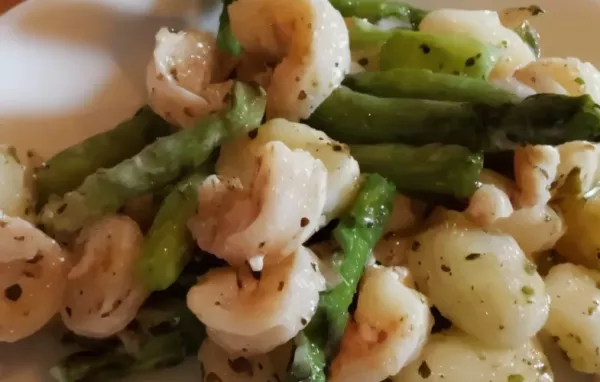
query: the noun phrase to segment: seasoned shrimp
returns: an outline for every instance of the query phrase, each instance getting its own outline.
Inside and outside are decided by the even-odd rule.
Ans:
[[[200,186],[198,209],[197,215],[190,220],[189,226],[197,241],[199,247],[225,260],[234,266],[239,266],[252,259],[264,259],[265,264],[278,262],[282,258],[295,252],[319,227],[327,196],[327,172],[323,163],[302,150],[291,151],[283,142],[269,142],[258,150],[255,157],[248,162],[249,167],[257,163],[255,175],[250,184],[243,184],[236,178],[222,178],[212,175]],[[239,168],[240,174],[245,172],[245,168]],[[259,264],[254,270],[261,270]]]
[[[135,316],[148,294],[136,277],[134,270],[135,263],[141,254],[143,235],[136,222],[125,216],[110,216],[84,229],[78,237],[75,244],[75,253],[81,256],[77,265],[70,271],[61,314],[64,323],[71,331],[84,336],[101,338],[113,335],[126,327]]]
[[[576,175],[572,171],[576,171],[579,178],[582,194],[588,191],[600,181],[600,145],[585,141],[571,141],[558,146],[560,158],[560,162],[557,169],[557,175],[553,186],[553,190],[559,189],[565,182],[571,174]]]
[[[419,30],[430,33],[450,33],[466,35],[483,43],[495,46],[503,50],[503,54],[490,75],[490,79],[502,79],[510,77],[516,70],[535,60],[533,52],[514,31],[503,26],[497,12],[448,9],[441,9],[430,12],[419,25]]]
[[[25,220],[4,215],[0,215],[0,289],[2,293],[0,297],[0,342],[14,342],[29,336],[37,331],[58,312],[65,287],[68,268],[66,254],[56,242]]]
[[[259,355],[251,357],[231,357],[208,337],[203,342],[200,348],[198,357],[201,362],[202,378],[202,382],[215,382],[219,381],[226,382],[280,382],[273,366],[270,358],[266,355]]]
[[[583,372],[600,374],[600,356],[599,352],[600,344],[600,290],[598,286],[600,282],[600,272],[571,264],[561,264],[552,268],[546,278],[546,283],[551,299],[551,305],[549,318],[545,326],[545,330],[556,339],[558,344],[566,353],[574,369]]]
[[[542,327],[548,317],[549,298],[543,281],[514,239],[508,235],[479,228],[456,212],[447,212],[445,221],[432,227],[416,237],[408,256],[408,263],[420,291],[428,296],[433,305],[458,328],[492,346],[515,346],[535,335]]]
[[[351,63],[348,31],[342,16],[327,0],[304,0],[288,1],[266,0],[237,0],[228,9],[232,30],[246,52],[263,58],[266,63],[276,65],[267,90],[267,115],[268,119],[280,117],[293,121],[308,117],[341,83],[344,77],[349,71]]]
[[[456,330],[452,330],[439,333],[434,333],[418,359],[405,368],[392,380],[396,382],[530,382],[553,382],[554,378],[549,362],[545,355],[541,346],[536,340],[528,340],[512,348],[500,348],[484,344],[472,337]]]
[[[371,267],[365,273],[359,293],[358,305],[354,315],[354,321],[350,322],[343,336],[340,351],[331,366],[329,382],[378,382],[396,374],[406,365],[418,356],[426,342],[433,324],[433,319],[425,297],[411,288],[408,270],[404,268]]]
[[[560,155],[558,149],[552,146],[544,145],[530,145],[517,148],[514,155],[514,168],[516,183],[520,190],[520,196],[517,203],[522,207],[529,207],[546,204],[550,200],[551,196],[552,184],[557,175],[557,171],[560,160]]]
[[[167,121],[182,127],[189,127],[199,118],[209,113],[223,109],[227,106],[226,99],[233,85],[233,81],[225,81],[227,75],[232,69],[232,64],[228,62],[225,56],[217,50],[216,41],[213,35],[204,31],[192,30],[175,33],[170,31],[166,28],[161,28],[156,36],[156,45],[153,57],[148,66],[146,83],[149,94],[149,103],[153,110]]]
[[[213,269],[202,277],[195,286],[190,289],[187,296],[187,304],[190,310],[206,325],[208,336],[231,355],[248,355],[265,353],[293,338],[309,322],[316,310],[320,292],[325,288],[325,280],[318,268],[318,260],[312,252],[304,247],[300,247],[292,256],[288,256],[278,264],[265,267],[257,279],[247,266],[237,270],[230,268]]]
[[[508,217],[496,220],[492,227],[512,236],[517,242],[522,250],[528,255],[536,254],[553,248],[556,243],[566,231],[566,227],[561,216],[551,207],[547,205],[533,206],[535,207],[523,208],[515,211]]]
[[[514,211],[512,203],[507,193],[496,186],[492,184],[484,184],[474,192],[469,201],[469,204],[465,212],[475,222],[479,225],[484,227],[492,225],[497,220],[511,216]]]
[[[581,61],[580,59],[570,57],[568,58],[545,58],[532,62],[516,71],[514,75],[517,80],[539,93],[548,93],[565,94],[573,96],[588,94],[596,103],[600,103],[600,72],[590,63]]]
[[[303,124],[290,122],[283,119],[273,119],[250,134],[222,146],[217,166],[217,173],[222,176],[233,177],[239,176],[243,184],[250,184],[257,171],[258,163],[254,158],[266,143],[273,141],[281,141],[289,148],[293,150],[304,150],[323,163],[327,171],[327,197],[324,209],[325,219],[324,223],[336,217],[350,205],[358,189],[360,171],[358,163],[350,154],[346,146],[330,138],[324,133]],[[242,168],[248,169],[240,174]]]

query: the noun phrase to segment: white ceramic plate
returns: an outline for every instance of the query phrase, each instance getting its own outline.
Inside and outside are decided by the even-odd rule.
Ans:
[[[176,0],[29,0],[0,18],[0,142],[14,144],[21,150],[33,149],[42,155],[47,156],[92,134],[113,126],[144,102],[144,68],[151,54],[156,30],[163,25],[176,27],[201,20],[203,27],[211,29],[217,25],[218,1]],[[536,2],[549,12],[535,23],[542,35],[544,54],[551,56],[576,56],[600,65],[600,53],[593,38],[600,34],[600,0],[541,0]],[[35,382],[50,381],[46,370],[66,351],[57,344],[58,331],[49,328],[42,334],[16,344],[0,344],[0,382]],[[450,7],[479,9],[529,5],[526,0],[413,0],[422,8]],[[199,363],[191,362],[177,369],[138,377],[136,381],[199,381]],[[558,355],[553,364],[557,382],[586,382],[592,379],[570,373]]]

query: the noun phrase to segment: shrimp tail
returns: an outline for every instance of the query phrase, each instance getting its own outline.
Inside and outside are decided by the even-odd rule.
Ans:
[[[344,282],[321,293],[317,312],[307,327],[296,336],[295,341],[297,347],[293,356],[290,374],[294,380],[325,381],[325,366],[327,357],[336,352],[348,321],[348,310],[371,251],[382,235],[388,219],[391,214],[396,187],[389,181],[377,174],[368,174],[364,180],[352,207],[342,218],[339,224],[334,230],[333,235],[343,251],[343,260],[339,267],[339,272]],[[323,341],[323,333],[326,333],[327,339]]]

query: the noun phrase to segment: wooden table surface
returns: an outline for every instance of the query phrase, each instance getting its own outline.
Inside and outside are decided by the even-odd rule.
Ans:
[[[0,0],[0,14],[4,13],[6,11],[22,1],[24,0]]]

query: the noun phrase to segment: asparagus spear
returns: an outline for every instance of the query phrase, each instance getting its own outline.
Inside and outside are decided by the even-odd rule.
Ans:
[[[197,201],[197,188],[209,175],[203,171],[194,174],[181,181],[164,200],[144,241],[143,251],[138,263],[138,270],[142,281],[150,291],[164,290],[176,281],[187,262],[188,256],[194,245],[194,241],[187,227],[187,221],[195,212]]]
[[[234,86],[232,107],[228,110],[205,117],[192,128],[180,131],[172,135],[160,139],[148,146],[137,155],[107,170],[101,170],[87,177],[79,188],[49,202],[44,207],[40,216],[41,222],[47,230],[55,234],[72,234],[88,223],[118,210],[125,200],[148,191],[160,189],[179,177],[186,170],[196,168],[203,164],[215,148],[224,141],[249,131],[260,124],[264,113],[265,103],[264,91],[239,82]]]
[[[222,50],[234,56],[238,56],[242,54],[242,48],[240,43],[233,33],[231,29],[228,11],[228,6],[236,0],[223,0],[223,8],[220,17],[219,21],[219,25],[217,37],[217,46]]]
[[[341,220],[339,224],[334,230],[333,235],[343,251],[343,259],[339,267],[340,274],[343,281],[334,287],[321,293],[318,309],[310,323],[295,339],[296,347],[290,371],[291,379],[297,381],[325,382],[326,378],[325,372],[326,358],[336,351],[346,326],[348,318],[348,311],[365,266],[372,249],[381,236],[385,225],[390,215],[395,191],[394,185],[378,174],[367,174],[362,184],[352,208]]]
[[[381,48],[380,55],[380,70],[387,70],[397,68],[429,69],[431,71],[486,79],[498,60],[498,50],[469,37],[458,34],[451,34],[447,35],[426,33],[400,29],[395,31]]]
[[[106,340],[107,346],[95,347],[69,355],[51,369],[50,374],[59,382],[83,382],[100,381],[104,382],[124,377],[139,372],[159,369],[174,366],[184,361],[187,356],[195,354],[204,337],[204,328],[182,302],[174,300],[164,300],[157,304],[146,306],[141,309],[133,323],[119,335],[120,341],[115,341],[111,338]]]
[[[35,172],[35,187],[37,192],[39,207],[46,203],[50,195],[54,194],[60,196],[80,185],[86,177],[101,168],[111,167],[141,151],[145,146],[161,136],[169,134],[171,130],[168,124],[152,111],[151,107],[145,106],[139,110],[132,118],[121,123],[117,127],[91,137],[76,145],[70,147],[55,155]]]
[[[516,102],[519,98],[512,93],[494,86],[483,80],[432,72],[428,70],[414,69],[394,69],[389,71],[375,72],[364,72],[348,75],[343,84],[356,91],[381,97],[414,98],[445,101],[462,101],[479,102],[491,104],[501,104],[511,102]]]
[[[350,145],[352,156],[358,161],[362,171],[379,173],[395,183],[398,190],[402,192],[422,192],[454,196],[458,198],[469,198],[477,187],[480,173],[483,167],[483,159],[481,155],[473,153],[461,146],[447,146],[436,144],[416,147],[399,144],[383,144],[379,145]]]
[[[588,96],[572,97],[553,94],[537,94],[515,104],[487,105],[482,103],[434,101],[413,99],[381,98],[355,92],[342,86],[331,94],[309,118],[308,124],[322,130],[334,139],[348,143],[366,144],[373,143],[400,143],[423,145],[431,143],[454,144],[464,146],[474,151],[492,152],[513,149],[522,143],[556,145],[575,140],[597,141],[600,136],[600,107]]]
[[[427,12],[417,8],[413,7],[408,4],[399,2],[395,0],[330,0],[330,3],[345,17],[355,17],[367,19],[371,22],[376,22],[385,18],[395,18],[410,24],[413,29],[417,29],[420,22],[425,16]]]

